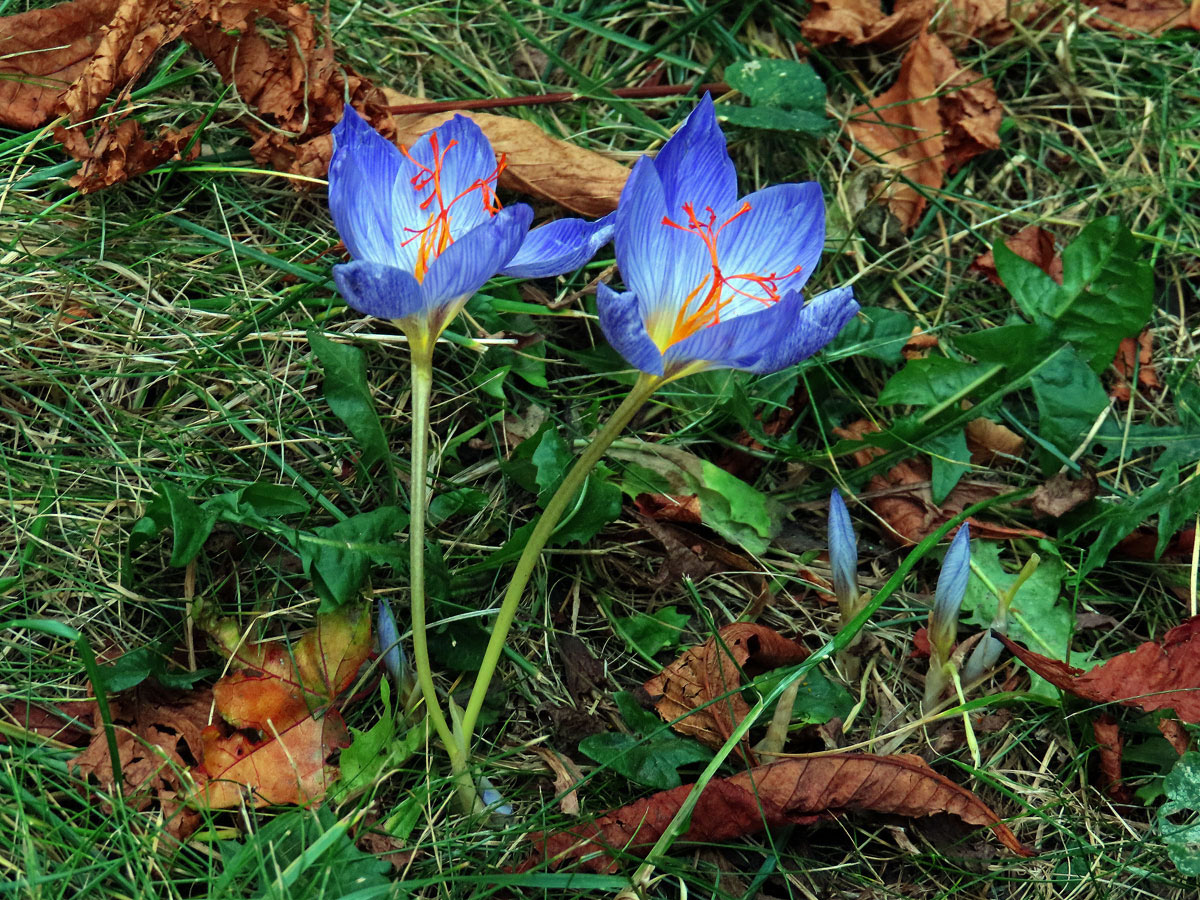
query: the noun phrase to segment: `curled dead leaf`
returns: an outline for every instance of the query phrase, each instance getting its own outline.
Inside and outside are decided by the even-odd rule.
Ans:
[[[1094,472],[1085,472],[1081,478],[1074,478],[1065,470],[1058,473],[1036,489],[1031,500],[1031,508],[1035,516],[1046,518],[1058,518],[1095,497],[1098,491],[1098,482]]]
[[[1151,711],[1173,708],[1179,718],[1191,724],[1200,723],[1200,616],[1196,616],[1169,630],[1160,642],[1146,642],[1133,650],[1115,657],[1088,671],[1081,670],[1063,661],[1049,658],[1028,650],[1003,636],[998,636],[1013,654],[1035,672],[1057,687],[1083,699],[1099,703],[1118,703]]]
[[[656,711],[668,722],[687,716],[673,724],[673,728],[680,733],[693,736],[706,746],[717,748],[723,744],[749,711],[749,705],[741,695],[742,672],[753,675],[781,666],[795,664],[807,658],[809,651],[799,642],[786,638],[768,627],[749,623],[734,623],[723,628],[703,645],[691,648],[659,674],[645,683],[644,688],[655,701]]]
[[[1005,426],[986,417],[980,417],[966,424],[964,431],[967,445],[972,463],[976,465],[993,465],[1022,455],[1026,440]]]
[[[781,760],[728,777],[714,779],[704,789],[690,818],[690,825],[680,839],[686,842],[723,842],[787,824],[811,824],[828,815],[854,811],[868,811],[918,817],[948,813],[971,825],[987,826],[1002,844],[1021,856],[1033,855],[988,806],[973,793],[937,773],[918,757],[907,755],[884,756],[856,753],[835,753],[822,756]],[[616,872],[621,854],[644,855],[661,835],[695,786],[686,785],[651,796],[607,813],[592,822],[553,834],[530,834],[536,849],[520,868],[527,869],[545,860],[556,866],[574,860],[593,872]]]
[[[945,176],[976,155],[1000,147],[998,130],[1003,114],[990,79],[958,66],[947,46],[937,36],[922,32],[906,52],[897,81],[889,90],[851,112],[847,128],[856,146],[856,156],[865,164],[880,164],[893,170],[896,177],[885,193],[889,209],[905,229],[915,226],[926,206],[926,195],[908,182],[935,191],[942,187]]]
[[[1117,723],[1110,715],[1102,714],[1093,723],[1093,734],[1098,747],[1100,777],[1102,786],[1110,798],[1121,803],[1129,803],[1133,797],[1132,791],[1122,783],[1122,759],[1124,743]]]

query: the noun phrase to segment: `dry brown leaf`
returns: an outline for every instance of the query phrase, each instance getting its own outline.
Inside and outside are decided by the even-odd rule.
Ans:
[[[838,753],[823,756],[783,760],[710,782],[702,791],[681,841],[710,843],[725,842],[770,828],[790,824],[810,824],[826,816],[851,811],[867,811],[916,817],[948,813],[967,823],[991,828],[997,840],[1022,857],[1032,855],[979,797],[936,772],[918,757],[907,755],[883,756],[855,753]],[[555,865],[579,859],[581,867],[597,872],[617,872],[619,854],[644,855],[662,834],[694,786],[686,785],[651,796],[607,813],[590,823],[550,835],[542,833],[529,835],[537,849],[520,867],[525,870],[545,861]]]
[[[1076,480],[1065,470],[1058,473],[1036,489],[1031,500],[1031,509],[1035,516],[1047,518],[1058,518],[1095,497],[1098,491],[1098,483],[1094,473],[1086,473]]]
[[[748,623],[734,623],[723,628],[703,645],[691,648],[659,674],[645,683],[644,688],[655,701],[655,708],[665,721],[672,721],[686,715],[681,721],[674,722],[673,728],[680,733],[693,736],[706,746],[717,748],[723,744],[749,711],[749,705],[741,695],[741,671],[753,675],[781,666],[797,663],[809,656],[807,648],[767,627]]]
[[[1136,559],[1151,560],[1173,557],[1184,557],[1189,558],[1193,555],[1195,548],[1196,529],[1194,527],[1183,529],[1175,534],[1168,543],[1161,554],[1157,554],[1158,531],[1143,527],[1139,528],[1121,540],[1115,550],[1125,556]]]
[[[1139,393],[1152,392],[1162,388],[1153,361],[1153,333],[1147,328],[1137,338],[1129,337],[1123,338],[1118,348],[1113,364],[1116,376],[1114,384],[1109,396],[1123,403],[1128,403],[1132,395],[1131,381],[1136,377]]]
[[[130,115],[129,92],[163,45],[182,37],[210,59],[257,118],[244,116],[256,140],[251,152],[257,161],[285,171],[312,176],[323,176],[332,150],[331,128],[340,119],[345,96],[388,136],[395,133],[381,93],[349,68],[334,62],[332,44],[318,39],[318,27],[307,7],[278,0],[79,0],[0,19],[0,34],[13,36],[0,46],[0,112],[0,123],[27,129],[64,116],[69,125],[55,134],[83,165],[70,183],[85,193],[122,181],[172,157],[190,137],[194,126],[165,132],[157,141],[148,139]],[[260,19],[271,21],[285,37],[267,39],[257,25]],[[93,119],[102,104],[116,94],[110,114]]]
[[[547,747],[534,747],[535,752],[539,755],[554,774],[554,791],[560,798],[560,810],[566,815],[577,817],[580,811],[580,805],[577,786],[584,781],[584,776],[575,763],[568,757]]]
[[[551,136],[533,122],[515,118],[483,113],[461,113],[476,122],[490,141],[494,150],[507,157],[507,165],[500,177],[500,186],[549,200],[580,215],[599,217],[614,210],[629,171],[623,165],[590,150]],[[454,112],[395,116],[398,138],[403,144],[411,144],[423,133],[452,117]],[[384,89],[393,107],[422,102],[418,99]]]
[[[214,809],[237,807],[250,795],[251,805],[309,804],[320,800],[338,775],[338,768],[326,761],[335,750],[349,745],[349,735],[337,710],[329,710],[320,716],[309,716],[286,728],[274,729],[260,741],[251,740],[242,730],[227,735],[218,725],[209,726],[202,732],[203,762],[194,772],[199,788],[193,799]]]
[[[701,512],[700,498],[696,495],[670,495],[645,493],[637,496],[634,501],[634,506],[641,515],[656,521],[665,521],[699,525],[703,522]]]
[[[95,706],[93,701],[34,702],[26,700],[12,699],[0,704],[0,720],[48,739],[67,745],[79,746],[92,732],[91,724]],[[0,732],[0,743],[8,743],[8,738]]]
[[[907,50],[895,85],[874,100],[852,110],[847,130],[858,147],[856,154],[864,164],[879,164],[894,170],[898,179],[885,191],[889,208],[906,230],[916,224],[927,203],[924,195],[899,177],[936,191],[943,185],[945,175],[956,171],[967,159],[1000,146],[998,133],[1002,112],[991,81],[970,70],[960,68],[946,45],[937,36],[922,32]]]
[[[1193,724],[1200,723],[1200,615],[1168,630],[1161,643],[1147,642],[1133,650],[1115,657],[1088,671],[1081,670],[1063,662],[1034,653],[1002,636],[1001,641],[1028,667],[1054,685],[1083,699],[1099,703],[1119,703],[1149,711],[1172,708],[1183,721]]]
[[[1177,753],[1181,756],[1189,750],[1190,744],[1190,733],[1177,719],[1160,719],[1156,724],[1159,731]]]
[[[1124,743],[1117,722],[1107,714],[1102,714],[1093,723],[1093,733],[1099,749],[1099,766],[1102,786],[1110,798],[1121,803],[1129,803],[1133,797],[1132,791],[1122,783],[1122,756]]]
[[[911,336],[902,349],[902,354],[906,360],[918,359],[927,357],[932,349],[938,346],[938,336],[924,332],[919,326],[913,326]]]
[[[918,543],[967,507],[1009,490],[1005,485],[963,478],[940,505],[933,504],[930,482],[932,474],[931,464],[925,459],[910,459],[898,463],[885,476],[874,475],[868,484],[869,505],[888,527],[888,536],[902,545],[908,546]],[[969,517],[972,537],[996,540],[1006,540],[1018,537],[1045,538],[1046,534],[1038,529],[1009,527]]]
[[[870,44],[887,48],[896,46],[924,31],[935,8],[935,0],[897,0],[890,14],[884,14],[880,0],[814,0],[811,10],[800,27],[806,40],[819,47],[839,40],[845,40],[853,45]]]
[[[1010,429],[1003,425],[985,417],[981,417],[968,422],[964,429],[967,446],[970,452],[970,459],[973,464],[986,466],[1008,461],[1011,457],[1020,457],[1024,448],[1025,440]]]

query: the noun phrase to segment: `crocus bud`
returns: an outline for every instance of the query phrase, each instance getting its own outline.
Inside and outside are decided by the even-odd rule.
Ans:
[[[835,594],[843,620],[848,621],[855,614],[858,598],[857,569],[858,558],[855,538],[847,508],[839,492],[835,490],[831,493],[828,517],[828,534],[829,556]]]
[[[934,606],[929,620],[928,635],[934,659],[944,662],[949,659],[955,641],[959,611],[965,595],[970,566],[969,525],[963,523],[945,556],[936,589]]]
[[[385,667],[398,686],[406,683],[408,676],[405,656],[394,616],[386,599],[380,597],[378,601],[377,624],[377,638],[380,652]]]

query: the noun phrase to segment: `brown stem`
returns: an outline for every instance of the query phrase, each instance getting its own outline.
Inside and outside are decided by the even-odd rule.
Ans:
[[[391,114],[423,114],[459,110],[478,110],[517,106],[530,106],[569,102],[585,99],[587,95],[575,92],[557,92],[544,94],[513,97],[449,101],[394,105],[389,107]],[[723,82],[697,85],[653,85],[615,89],[611,94],[624,99],[649,99],[687,94],[695,91],[699,93],[708,92],[716,94],[725,93],[731,89]]]

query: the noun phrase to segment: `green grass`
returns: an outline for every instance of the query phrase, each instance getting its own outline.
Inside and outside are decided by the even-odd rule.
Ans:
[[[252,173],[238,104],[226,96],[205,132],[202,158],[85,198],[65,184],[73,168],[45,135],[0,132],[0,312],[6,327],[0,342],[0,585],[0,623],[50,617],[77,629],[104,660],[167,637],[183,645],[186,600],[202,597],[266,636],[307,625],[317,601],[284,540],[220,527],[191,572],[169,567],[170,539],[129,551],[130,530],[164,480],[201,500],[260,480],[294,486],[314,501],[306,529],[397,500],[389,479],[353,466],[357,446],[328,408],[305,329],[317,327],[362,349],[403,495],[408,478],[408,355],[395,329],[347,310],[328,279],[336,239],[321,192],[298,193],[283,178]],[[813,400],[776,441],[754,431],[793,396],[798,376],[692,378],[665,389],[619,448],[657,441],[718,461],[745,427],[769,444],[754,484],[787,506],[784,536],[743,571],[717,571],[693,582],[658,577],[661,547],[630,509],[588,545],[550,551],[520,614],[497,688],[494,720],[483,729],[485,770],[515,810],[499,824],[465,820],[453,810],[438,748],[398,764],[364,794],[328,806],[336,821],[414,811],[408,858],[379,897],[613,896],[636,867],[611,875],[502,871],[524,858],[523,833],[565,825],[540,747],[558,748],[583,769],[582,810],[591,815],[648,793],[576,752],[569,729],[555,730],[547,710],[572,704],[555,634],[576,634],[606,667],[606,682],[583,705],[612,727],[611,690],[631,690],[658,670],[624,645],[607,618],[674,605],[690,616],[684,646],[757,607],[762,621],[818,647],[839,629],[835,610],[804,590],[802,566],[824,542],[824,500],[835,483],[868,490],[831,430],[861,417],[898,418],[875,399],[898,365],[849,347],[801,369]],[[958,51],[959,60],[995,82],[1006,116],[1001,149],[966,163],[908,237],[882,231],[878,212],[860,201],[870,180],[844,141],[731,130],[730,147],[746,190],[796,178],[821,181],[830,207],[830,250],[814,282],[823,289],[852,279],[865,310],[900,309],[922,327],[947,336],[1002,324],[1013,300],[967,269],[995,239],[1035,222],[1068,240],[1093,218],[1116,213],[1142,238],[1155,270],[1155,365],[1165,390],[1111,416],[1123,428],[1197,424],[1195,283],[1200,247],[1195,69],[1200,62],[1191,31],[1131,41],[1081,29],[1060,55],[1058,34],[1042,33]],[[1114,806],[1095,781],[1094,708],[1011,698],[988,710],[1011,716],[998,731],[977,726],[982,764],[977,771],[957,734],[959,715],[917,728],[923,664],[907,657],[936,580],[936,561],[923,560],[870,623],[876,662],[867,682],[846,685],[865,704],[844,740],[920,755],[991,803],[1041,855],[1022,861],[950,823],[855,815],[713,847],[679,847],[658,866],[650,897],[1192,897],[1197,887],[1169,861],[1151,807]],[[576,90],[587,100],[507,111],[626,163],[657,144],[692,106],[689,100],[618,101],[609,91],[638,83],[659,63],[664,84],[712,81],[739,58],[791,55],[802,17],[778,4],[684,2],[650,10],[638,3],[374,5],[333,2],[330,17],[345,60],[383,85],[439,100]],[[157,804],[130,810],[67,767],[76,750],[21,735],[21,723],[5,715],[0,763],[0,895],[40,897],[342,896],[337,867],[288,870],[305,845],[283,851],[255,838],[283,810],[204,812],[197,838],[179,847],[165,831]],[[590,318],[543,311],[531,291],[499,282],[486,293],[524,311],[499,317],[473,306],[486,330],[539,334],[545,341],[520,350],[440,345],[432,415],[439,490],[467,486],[486,492],[490,506],[431,528],[450,575],[433,617],[484,620],[505,587],[507,570],[486,560],[535,510],[534,498],[504,473],[503,460],[533,407],[578,443],[617,405],[629,382]],[[1105,659],[1186,617],[1190,559],[1137,562],[1114,557],[1065,597],[1072,610],[1114,616],[1120,629],[1077,631],[1073,647]],[[89,683],[74,643],[27,629],[7,629],[0,644],[0,699],[83,700]],[[213,70],[186,53],[169,56],[138,93],[146,121],[191,120],[207,113],[223,90]],[[839,115],[894,81],[901,53],[836,46],[812,57]],[[852,508],[870,588],[880,587],[902,559],[863,504]],[[1136,496],[1156,481],[1154,453],[1131,445],[1099,472],[1115,496]],[[574,312],[591,308],[580,292],[612,262],[609,250],[583,272],[537,287]],[[1010,427],[1038,431],[1027,392],[1010,391],[1001,407]],[[1133,747],[1153,756],[1153,726],[1130,710],[1115,708]],[[1012,489],[1033,488],[1045,478],[1029,459],[995,475]],[[404,606],[404,576],[377,565],[370,587]],[[1069,571],[1087,554],[1087,533],[1057,543]],[[370,696],[347,713],[351,725],[369,728],[381,709]],[[1135,787],[1152,783],[1162,766],[1141,760],[1127,767]],[[1025,558],[1033,544],[1016,541],[1001,558]],[[439,631],[441,664],[460,653]],[[797,749],[821,749],[815,733],[801,733]],[[457,334],[480,337],[468,320],[457,321]],[[693,540],[721,542],[701,528]]]

